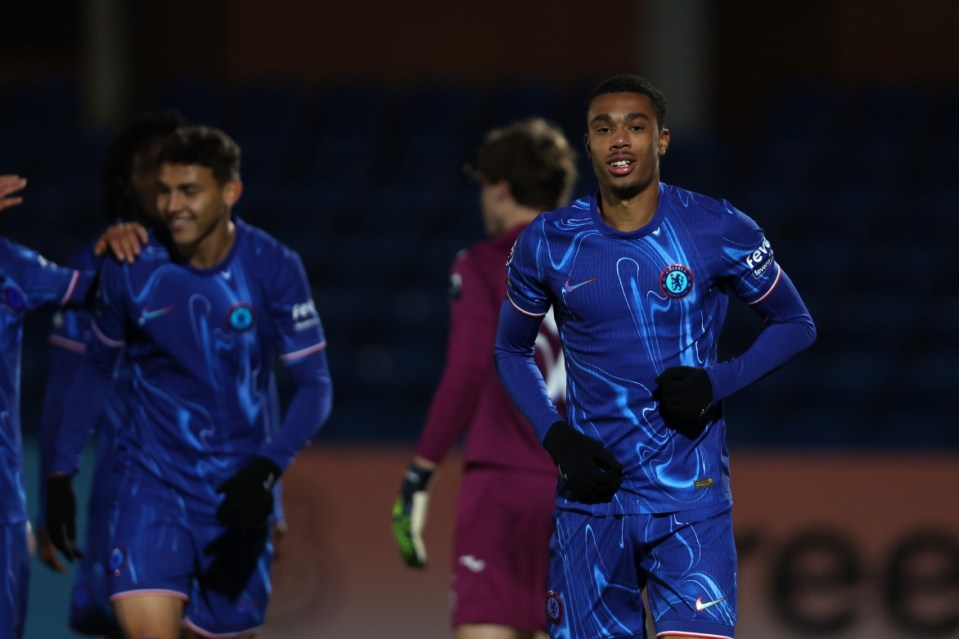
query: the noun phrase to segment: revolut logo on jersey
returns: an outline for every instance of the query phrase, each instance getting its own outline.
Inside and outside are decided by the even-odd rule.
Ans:
[[[308,301],[296,304],[292,307],[292,316],[295,330],[302,330],[314,326],[319,323],[319,317],[312,298]]]
[[[761,277],[774,261],[774,254],[771,245],[767,239],[763,236],[763,241],[759,248],[746,257],[746,263],[753,273],[754,277],[758,278]]]

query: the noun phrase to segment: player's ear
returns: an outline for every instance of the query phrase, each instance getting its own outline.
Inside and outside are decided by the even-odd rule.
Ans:
[[[226,204],[231,207],[239,200],[243,190],[242,182],[238,179],[231,179],[223,186],[223,196]]]
[[[589,146],[589,133],[585,133],[583,139],[584,146],[587,159],[591,158],[591,154]]]
[[[658,154],[661,158],[665,154],[669,145],[670,137],[670,133],[667,128],[663,128],[660,133],[659,140]]]
[[[513,197],[512,194],[509,182],[505,179],[491,185],[496,198],[500,200]]]

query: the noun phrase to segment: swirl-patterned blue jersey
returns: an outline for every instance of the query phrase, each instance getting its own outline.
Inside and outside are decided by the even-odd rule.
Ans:
[[[683,365],[709,368],[717,364],[717,342],[726,314],[730,293],[752,305],[772,292],[782,274],[763,233],[753,220],[729,204],[661,183],[659,203],[653,220],[634,232],[618,232],[603,221],[594,196],[582,198],[563,208],[540,215],[518,239],[508,264],[508,299],[515,309],[528,316],[543,316],[552,305],[564,346],[568,376],[567,419],[575,428],[603,443],[624,466],[625,481],[610,504],[585,505],[567,500],[562,485],[557,498],[557,506],[599,514],[674,512],[731,501],[724,420],[715,420],[693,441],[664,426],[652,396],[656,378],[666,367]],[[550,411],[524,410],[542,440],[556,418]]]
[[[14,524],[26,521],[25,496],[22,473],[22,447],[19,399],[23,321],[25,313],[44,306],[57,306],[84,299],[96,272],[63,268],[46,260],[37,252],[0,237],[0,356],[2,360],[0,367],[0,524]]]
[[[101,273],[100,300],[87,357],[102,369],[110,366],[124,347],[133,367],[129,425],[119,431],[119,455],[131,469],[175,490],[191,511],[212,513],[220,499],[214,489],[253,456],[267,457],[283,469],[323,422],[319,404],[328,403],[330,390],[323,330],[300,258],[266,233],[235,218],[236,237],[227,257],[214,268],[200,269],[174,262],[166,248],[153,237],[133,265],[106,262]],[[275,359],[284,361],[298,385],[309,383],[323,399],[313,411],[290,411],[281,428],[274,378]],[[54,470],[73,472],[94,415],[79,401],[78,414],[60,436]]]
[[[91,327],[92,315],[88,309],[64,309],[54,314],[48,341],[51,346],[50,367],[38,429],[41,454],[41,478],[45,478],[53,461],[58,432],[67,408],[67,396],[84,353],[92,335]],[[101,404],[103,408],[102,416],[96,428],[96,454],[97,464],[88,501],[88,517],[104,517],[108,515],[116,479],[113,475],[115,434],[126,422],[130,375],[127,359],[122,357],[114,372],[115,382],[112,391]],[[81,270],[99,271],[105,259],[94,254],[95,241],[91,241],[65,264]],[[41,480],[40,493],[45,493],[45,483]]]

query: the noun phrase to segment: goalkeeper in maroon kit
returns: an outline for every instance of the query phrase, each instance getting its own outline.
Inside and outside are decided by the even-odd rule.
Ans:
[[[426,518],[429,483],[434,470],[465,431],[464,473],[457,503],[453,545],[452,622],[457,639],[514,639],[545,635],[546,620],[543,608],[557,471],[555,466],[506,392],[494,369],[493,350],[500,309],[506,294],[505,264],[516,237],[540,213],[567,202],[577,178],[574,153],[560,129],[542,119],[531,119],[490,131],[479,148],[474,174],[480,184],[480,201],[486,230],[491,237],[458,254],[450,274],[451,311],[449,340],[444,371],[433,397],[425,426],[393,510],[394,534],[405,562],[412,567],[424,568],[427,557],[421,534]],[[565,369],[555,323],[546,318],[536,339],[536,359],[553,399],[561,405],[565,397]]]

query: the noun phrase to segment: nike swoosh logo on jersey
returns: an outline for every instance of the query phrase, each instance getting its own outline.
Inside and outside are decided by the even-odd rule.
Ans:
[[[486,566],[486,562],[471,555],[464,555],[459,558],[459,563],[466,567],[469,571],[476,573],[482,572]]]
[[[713,606],[726,600],[726,597],[706,602],[702,602],[702,597],[698,597],[696,601],[694,606],[697,611],[702,611],[707,609]]]
[[[167,314],[173,310],[173,305],[159,309],[151,310],[147,308],[142,309],[138,322],[141,327],[147,322],[163,315]]]
[[[575,284],[571,283],[568,277],[562,288],[562,293],[569,293],[577,289],[590,283],[594,282],[598,279],[595,277],[582,281]]]

